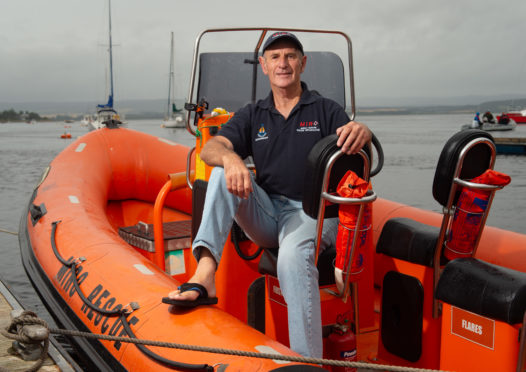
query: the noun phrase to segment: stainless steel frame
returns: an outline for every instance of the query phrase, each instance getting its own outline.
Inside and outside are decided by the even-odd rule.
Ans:
[[[482,234],[488,214],[490,210],[495,191],[503,187],[497,186],[474,183],[463,180],[460,177],[463,165],[464,159],[468,152],[475,146],[481,144],[485,144],[491,149],[491,161],[488,169],[493,169],[496,156],[496,148],[494,143],[490,140],[486,138],[478,138],[469,142],[461,151],[456,166],[447,204],[443,211],[444,216],[442,222],[433,261],[433,294],[436,290],[441,271],[440,260],[450,222],[451,217],[454,211],[453,203],[458,187],[466,187],[472,189],[487,190],[491,191],[487,207],[482,217],[481,223],[481,227],[476,238],[472,255],[474,256]],[[433,295],[433,317],[436,318],[440,315],[439,302]]]
[[[360,207],[350,252],[350,258],[344,272],[350,273],[352,263],[355,251],[358,236],[357,232],[360,228],[362,220],[365,204],[371,203],[376,200],[377,196],[374,191],[369,193],[362,198],[349,198],[338,196],[328,193],[329,181],[332,168],[335,163],[344,154],[340,149],[329,158],[324,172],[317,219],[317,233],[315,241],[315,262],[317,263],[321,241],[324,221],[325,209],[328,203],[339,204],[360,205]],[[356,326],[356,332],[359,333],[358,291],[358,287],[356,283],[352,283],[352,292],[354,312],[354,319]],[[363,179],[369,182],[369,177],[370,161],[368,156],[363,149],[358,154],[362,157],[364,162]],[[350,275],[346,275],[344,287],[340,295],[343,302],[347,302],[350,290]]]
[[[192,102],[194,93],[200,42],[204,35],[208,33],[227,32],[236,32],[261,31],[261,34],[256,45],[254,52],[256,56],[266,36],[269,31],[277,31],[300,32],[308,33],[333,34],[342,36],[347,41],[348,60],[350,97],[351,101],[351,114],[350,119],[354,121],[355,115],[355,103],[354,80],[353,66],[352,49],[352,43],[350,38],[345,33],[338,31],[307,29],[285,28],[259,27],[250,27],[246,28],[228,28],[208,29],[201,32],[196,39],[193,56],[190,84],[189,90],[187,98],[187,102]],[[196,132],[192,127],[190,122],[191,116],[191,112],[187,110],[186,117],[186,127],[189,132],[190,133],[195,136]]]

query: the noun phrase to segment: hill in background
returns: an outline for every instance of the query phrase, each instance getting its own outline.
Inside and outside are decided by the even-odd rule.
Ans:
[[[496,114],[514,109],[521,109],[526,108],[526,98],[520,98],[493,100],[482,100],[479,104],[462,103],[469,100],[465,97],[457,99],[458,104],[452,104],[446,103],[452,99],[438,101],[434,104],[410,104],[388,105],[361,105],[357,102],[357,115],[399,115],[422,114],[453,114],[470,113],[490,111]],[[16,103],[0,102],[0,111],[13,109],[17,111],[29,111],[38,113],[42,116],[60,120],[68,118],[80,119],[83,115],[95,112],[96,102],[20,102]],[[165,99],[150,99],[148,100],[125,100],[116,102],[115,107],[119,113],[124,115],[128,119],[162,119],[165,114],[167,103]],[[177,108],[183,108],[184,100],[180,99],[176,101]],[[469,99],[473,102],[473,96]],[[371,99],[364,101],[369,103]]]
[[[526,108],[526,98],[484,101],[477,104],[459,104],[415,105],[383,106],[357,107],[357,113],[363,115],[394,115],[423,114],[457,114],[483,112],[489,111],[495,114],[499,114],[505,111],[518,110]]]

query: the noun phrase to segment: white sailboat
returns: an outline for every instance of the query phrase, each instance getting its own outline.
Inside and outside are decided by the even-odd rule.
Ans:
[[[81,120],[80,123],[81,126],[85,127],[89,125],[93,120],[93,119],[92,115],[88,114],[85,114]]]
[[[109,8],[109,56],[109,83],[110,89],[107,103],[97,105],[97,112],[94,119],[88,123],[90,130],[94,130],[112,126],[121,125],[122,123],[119,115],[116,111],[113,106],[114,95],[113,72],[112,45],[111,20],[111,0],[108,0]]]
[[[167,128],[181,128],[185,126],[181,110],[176,108],[175,101],[173,97],[174,93],[174,43],[174,36],[172,31],[171,34],[170,64],[168,95],[168,99],[167,110],[166,115],[160,127]]]

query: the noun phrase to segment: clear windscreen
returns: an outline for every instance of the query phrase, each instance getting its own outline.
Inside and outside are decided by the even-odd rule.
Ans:
[[[210,110],[216,107],[222,107],[230,112],[234,112],[248,103],[255,102],[266,97],[270,91],[268,79],[263,73],[253,52],[210,52],[200,54],[199,63],[198,89],[197,94],[198,101],[204,99],[209,105]],[[345,108],[345,98],[344,69],[341,59],[337,54],[330,52],[306,52],[307,60],[306,68],[301,77],[302,81],[306,83],[309,89],[316,91],[325,97],[332,99]],[[255,84],[255,98],[253,92]]]

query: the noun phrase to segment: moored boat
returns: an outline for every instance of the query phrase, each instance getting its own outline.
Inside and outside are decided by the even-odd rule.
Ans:
[[[239,107],[226,99],[225,87],[216,92],[201,79],[196,102],[185,105],[197,115],[197,130],[190,125],[191,111],[187,115],[187,129],[196,136],[196,150],[156,137],[119,127],[90,132],[75,141],[53,160],[37,187],[22,218],[19,236],[24,267],[51,314],[65,327],[89,332],[187,344],[296,356],[288,347],[287,310],[275,272],[275,250],[258,248],[233,227],[216,276],[218,305],[182,310],[162,304],[160,298],[190,278],[196,266],[188,246],[200,221],[209,169],[198,157],[201,147],[233,114],[209,115],[203,95],[214,105],[234,111]],[[343,200],[334,196],[332,187],[349,167],[366,177],[370,170],[367,151],[349,159],[340,154],[330,136],[309,155],[309,171],[303,203],[305,212],[314,218],[334,214],[334,204],[352,202],[362,206],[372,202],[372,224],[363,239],[362,270],[355,277],[347,276],[342,296],[334,282],[334,249],[323,251],[318,262],[323,325],[326,332],[324,355],[402,366],[461,371],[514,371],[523,366],[526,346],[523,318],[526,306],[526,235],[484,225],[498,187],[469,181],[495,166],[495,146],[491,134],[478,130],[466,130],[454,135],[439,153],[432,195],[444,209],[444,215],[374,197],[374,191],[362,200]],[[178,370],[216,368],[220,370],[318,370],[318,366],[297,363],[279,364],[273,360],[153,347],[148,351],[126,343],[74,339],[95,368],[110,370]],[[193,65],[200,61],[200,76],[207,76],[208,69],[232,69],[243,83],[258,81],[240,75],[240,70],[252,75],[252,66],[246,67],[247,54],[200,55],[197,41]],[[487,190],[483,212],[468,210],[476,224],[457,225],[463,210],[459,203],[463,190]],[[327,65],[333,55],[307,53],[313,74],[304,76],[308,83],[317,78],[329,82],[327,76],[318,77],[317,71],[340,71]],[[347,342],[351,331],[338,335],[340,323],[353,323],[357,342],[354,350]],[[350,39],[340,32],[320,31],[346,38],[351,53]],[[453,242],[471,250],[455,253]],[[194,100],[194,75],[191,79],[189,99]],[[321,94],[330,94],[321,83],[315,85]],[[351,84],[351,111],[354,118],[354,91]],[[270,29],[259,29],[261,42]],[[349,57],[349,81],[352,85],[352,62]],[[221,30],[208,30],[200,34],[198,41],[207,33]],[[222,58],[226,67],[217,62]]]
[[[81,126],[88,126],[91,121],[92,123],[93,118],[92,115],[88,114],[86,115],[84,115],[82,119],[80,121]]]
[[[90,130],[95,130],[103,128],[107,126],[111,127],[123,124],[122,123],[120,116],[114,108],[114,91],[113,68],[112,38],[111,25],[112,27],[111,18],[111,0],[108,0],[108,4],[109,10],[108,9],[109,39],[108,55],[109,57],[109,94],[107,103],[97,105],[95,117],[87,123]]]
[[[168,99],[166,116],[161,124],[161,127],[166,128],[185,128],[185,123],[183,119],[183,114],[181,113],[182,109],[177,109],[175,102],[173,98],[175,86],[174,63],[174,36],[172,31],[171,34],[170,62],[169,78],[168,91]]]
[[[471,124],[466,124],[461,126],[461,130],[472,129],[480,129],[486,131],[507,131],[514,130],[517,124],[514,120],[509,118],[499,117],[495,118],[493,114],[489,111],[486,111],[480,119],[480,114],[481,113],[477,112]]]
[[[497,120],[501,121],[500,120],[508,118],[513,120],[518,124],[526,124],[526,109],[522,109],[524,110],[516,111],[512,111],[504,112],[500,115],[497,116]]]
[[[466,124],[461,127],[461,130],[471,129],[475,128],[480,129],[486,131],[508,131],[513,130],[515,129],[517,125],[514,120],[509,120],[506,124],[500,123],[495,123],[483,122],[478,125],[479,126],[474,126],[470,124]]]

